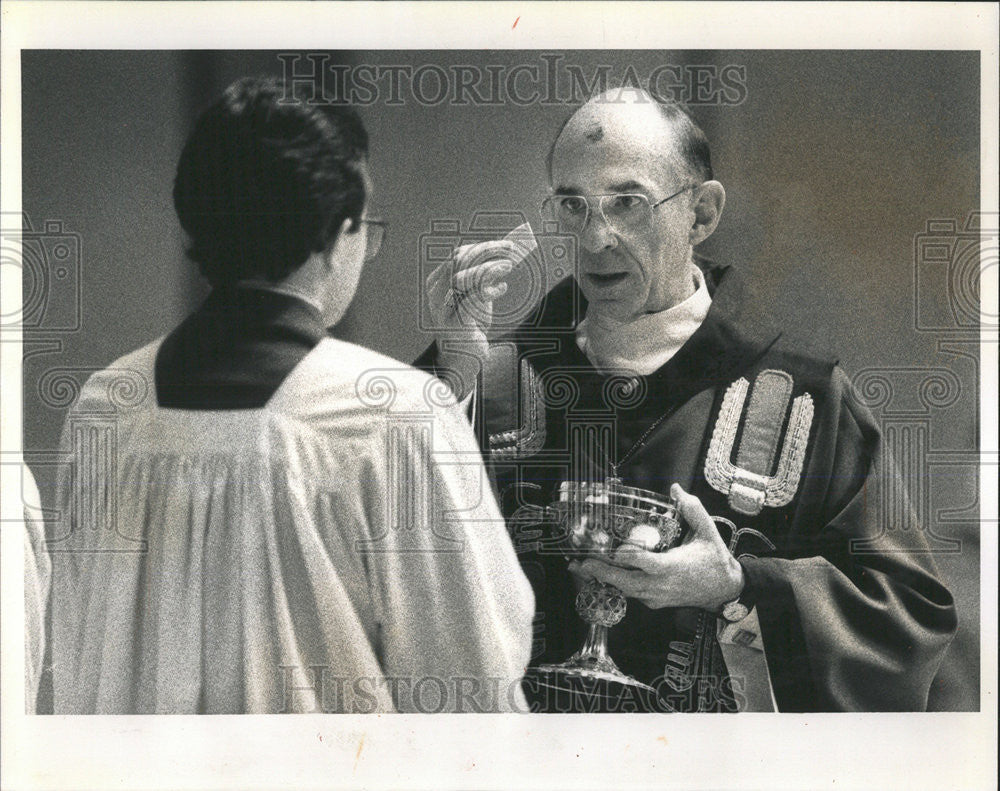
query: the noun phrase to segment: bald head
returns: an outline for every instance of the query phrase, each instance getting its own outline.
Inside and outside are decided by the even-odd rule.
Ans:
[[[560,129],[549,158],[550,193],[547,218],[558,222],[560,229],[576,237],[579,253],[578,283],[592,311],[623,321],[676,306],[693,292],[693,248],[709,237],[717,226],[725,201],[724,187],[712,178],[707,140],[699,128],[678,106],[657,103],[648,93],[635,89],[621,89],[600,94],[576,110]]]
[[[633,88],[620,88],[607,91],[592,98],[575,111],[562,125],[550,149],[547,160],[548,172],[552,178],[554,158],[573,158],[613,148],[619,156],[657,162],[664,174],[673,173],[696,184],[713,179],[708,142],[703,132],[679,105],[658,101],[645,91]]]

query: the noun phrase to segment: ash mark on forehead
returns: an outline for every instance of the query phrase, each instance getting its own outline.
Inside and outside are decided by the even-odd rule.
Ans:
[[[594,124],[584,135],[586,140],[592,143],[596,143],[602,140],[604,136],[604,131],[600,124]]]

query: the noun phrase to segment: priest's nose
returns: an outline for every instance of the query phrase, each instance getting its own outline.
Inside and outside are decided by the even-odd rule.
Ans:
[[[587,223],[580,235],[582,247],[590,253],[598,253],[615,248],[619,245],[617,236],[607,221],[599,212],[594,212],[588,219]]]

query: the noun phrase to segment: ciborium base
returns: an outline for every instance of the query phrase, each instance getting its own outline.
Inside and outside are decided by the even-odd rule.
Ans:
[[[656,690],[651,686],[623,673],[610,658],[600,663],[593,663],[585,661],[575,661],[574,657],[564,663],[539,665],[531,670],[539,680],[539,684],[550,688],[579,693],[581,686],[580,681],[601,682],[636,687],[655,694]]]
[[[660,711],[657,702],[658,697],[654,688],[623,673],[611,661],[610,666],[589,667],[584,663],[576,663],[572,659],[564,663],[540,665],[529,669],[526,675],[526,689],[529,701],[534,710],[552,713],[636,713]]]

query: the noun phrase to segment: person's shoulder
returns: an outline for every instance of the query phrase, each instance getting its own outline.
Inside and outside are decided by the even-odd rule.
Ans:
[[[781,369],[792,375],[803,387],[827,387],[835,375],[839,360],[837,353],[816,334],[814,327],[803,327],[789,321],[769,302],[762,298],[754,282],[739,267],[700,257],[695,260],[701,269],[713,299],[713,308],[724,330],[740,338],[752,348],[764,349],[763,354],[755,367],[762,368]]]
[[[827,345],[816,339],[783,327],[782,331],[769,352],[769,356],[779,357],[786,366],[806,377],[822,381],[829,381],[835,374],[839,367],[839,356]]]
[[[124,408],[138,409],[155,403],[155,358],[164,337],[161,337],[118,358],[104,368],[94,371],[86,378],[73,407],[77,411],[99,412],[104,411],[117,412]]]
[[[366,418],[370,427],[378,424],[370,419],[376,415],[404,414],[411,415],[439,413],[457,406],[454,395],[444,382],[424,371],[386,355],[356,344],[333,338],[325,338],[298,365],[269,403],[271,410],[292,413],[301,418],[323,421],[337,416],[347,419],[351,417]]]

